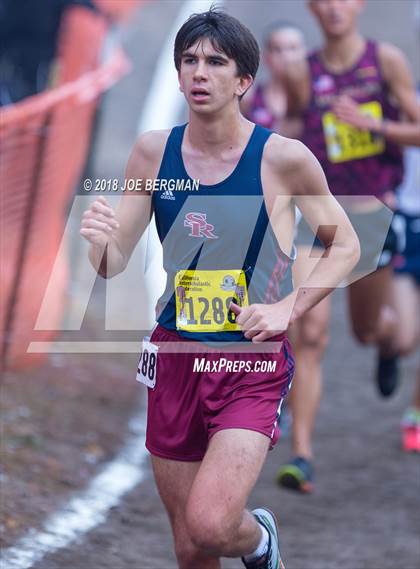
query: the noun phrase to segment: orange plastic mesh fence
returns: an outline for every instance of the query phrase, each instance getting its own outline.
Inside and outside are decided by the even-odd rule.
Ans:
[[[57,50],[58,66],[57,70],[59,83],[64,84],[77,79],[85,73],[89,72],[95,69],[99,66],[100,62],[101,53],[107,30],[107,22],[104,16],[79,6],[74,6],[66,11],[62,19],[60,30],[60,39]]]
[[[56,257],[64,230],[66,208],[81,174],[88,150],[93,119],[98,97],[128,71],[129,64],[123,52],[117,49],[107,63],[98,67],[99,55],[106,31],[101,18],[93,17],[85,10],[73,10],[64,33],[67,45],[62,54],[71,52],[68,33],[70,29],[83,30],[84,41],[96,41],[96,58],[90,45],[89,70],[78,78],[57,88],[2,109],[0,119],[0,225],[1,229],[0,248],[0,297],[0,332],[2,369],[23,369],[42,362],[46,356],[26,353],[31,340],[50,341],[58,334],[53,330],[33,330],[54,263],[54,274],[58,277],[54,284],[54,290],[49,292],[49,320],[52,328],[58,328],[63,315],[68,278],[68,269],[65,257]],[[71,56],[67,78],[78,68]],[[82,57],[83,50],[77,45],[78,57]],[[85,61],[78,69],[86,71]],[[93,35],[86,33],[90,24]],[[77,35],[79,44],[83,40]]]

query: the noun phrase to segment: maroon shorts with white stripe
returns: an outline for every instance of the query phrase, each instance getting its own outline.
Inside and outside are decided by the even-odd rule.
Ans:
[[[146,446],[153,456],[182,461],[200,461],[204,457],[210,438],[220,430],[235,428],[246,429],[259,432],[270,438],[272,447],[279,437],[278,421],[282,401],[289,391],[294,370],[294,360],[291,347],[285,333],[269,339],[275,349],[269,352],[224,352],[206,347],[202,353],[196,347],[198,343],[184,338],[158,325],[151,336],[151,342],[159,347],[157,358],[156,383],[154,388],[148,388],[148,412]],[[190,342],[194,349],[180,351],[164,349],[169,345],[176,348],[175,342]]]

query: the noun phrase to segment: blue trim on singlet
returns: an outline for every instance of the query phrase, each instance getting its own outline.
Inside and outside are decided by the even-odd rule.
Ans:
[[[164,259],[164,268],[168,275],[167,286],[157,305],[157,319],[160,325],[169,330],[174,330],[183,337],[209,343],[218,342],[248,341],[241,331],[215,332],[189,332],[176,329],[176,304],[173,280],[177,271],[196,268],[200,258],[201,269],[209,257],[213,263],[205,269],[243,269],[249,286],[263,242],[269,258],[274,264],[284,258],[285,270],[282,276],[281,296],[286,296],[291,290],[291,261],[280,249],[271,227],[264,201],[261,177],[261,165],[264,146],[272,132],[256,124],[244,150],[233,172],[219,183],[212,185],[199,184],[199,190],[183,191],[173,191],[172,196],[163,190],[153,192],[152,198],[158,235],[163,245]],[[238,236],[247,229],[251,236],[243,265],[237,266],[228,258],[235,258],[235,242],[228,238],[212,239],[195,239],[188,235],[189,230],[184,227],[185,214],[183,210],[192,203],[204,209],[208,203],[219,203],[219,211],[212,211],[208,221],[215,224],[215,231],[224,236],[224,229],[234,230]],[[167,141],[158,175],[159,180],[166,179],[191,180],[186,170],[181,150],[186,124],[173,128]],[[266,302],[262,293],[265,283],[261,282],[261,291],[254,284],[255,279],[251,283],[251,289],[256,289],[252,295],[249,289],[249,303]],[[218,198],[224,195],[229,202],[236,206],[236,219],[229,219],[229,213]],[[255,206],[252,211],[246,206],[247,200],[239,201],[244,196],[255,197]],[[256,221],[252,233],[249,225],[246,227],[248,217]],[[186,263],[182,264],[182,259],[189,259]],[[190,198],[197,201],[186,202]],[[264,242],[265,232],[269,232]]]

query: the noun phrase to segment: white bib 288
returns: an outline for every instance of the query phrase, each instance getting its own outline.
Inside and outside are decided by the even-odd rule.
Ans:
[[[150,388],[154,389],[156,384],[157,357],[159,346],[156,345],[150,342],[148,337],[144,337],[142,345],[142,352],[139,361],[137,371],[136,380]]]

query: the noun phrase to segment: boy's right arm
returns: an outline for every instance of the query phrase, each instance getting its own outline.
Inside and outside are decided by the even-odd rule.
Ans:
[[[153,131],[142,135],[136,143],[129,159],[125,175],[125,180],[136,180],[141,187],[140,191],[124,192],[114,212],[105,197],[99,196],[84,213],[81,224],[80,234],[87,239],[90,244],[88,256],[93,267],[105,278],[111,278],[125,269],[135,247],[150,221],[152,213],[152,192],[144,190],[147,180],[156,180],[169,131]]]

